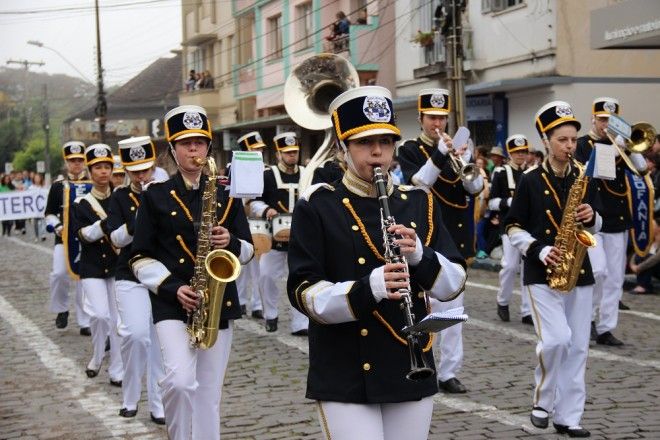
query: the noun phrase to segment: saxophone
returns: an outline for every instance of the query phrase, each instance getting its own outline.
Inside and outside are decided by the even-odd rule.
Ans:
[[[575,220],[575,215],[577,208],[581,203],[582,198],[589,180],[585,173],[585,168],[574,162],[580,171],[578,177],[570,188],[558,233],[555,239],[554,246],[561,251],[561,261],[558,265],[547,267],[547,279],[549,287],[555,290],[566,293],[572,290],[576,285],[587,249],[596,245],[596,241],[593,235],[584,229],[582,223]]]
[[[405,334],[409,353],[411,368],[406,378],[413,381],[423,380],[436,373],[428,364],[419,341],[420,333],[411,330],[415,323],[415,317],[411,297],[411,289],[409,283],[406,289],[398,289],[402,299],[401,307],[406,325],[402,330]],[[378,200],[380,204],[381,221],[384,243],[384,256],[386,263],[405,263],[405,272],[409,272],[407,260],[400,252],[400,248],[394,241],[401,237],[387,231],[390,226],[394,226],[396,222],[390,211],[385,179],[381,167],[373,167],[374,176],[373,180],[376,188]]]
[[[196,292],[201,301],[198,308],[188,316],[188,322],[187,331],[189,335],[191,347],[196,348],[207,349],[213,346],[217,339],[222,305],[226,284],[236,279],[240,273],[241,267],[238,258],[229,251],[222,249],[211,250],[210,236],[212,227],[216,224],[217,197],[216,192],[217,169],[213,158],[206,159],[195,159],[195,163],[202,166],[207,164],[209,168],[208,180],[202,196],[202,209],[193,277],[190,282],[191,289]]]

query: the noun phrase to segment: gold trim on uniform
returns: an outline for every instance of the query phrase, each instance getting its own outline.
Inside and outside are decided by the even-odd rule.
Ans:
[[[543,341],[542,337],[541,322],[530,287],[526,286],[529,294],[531,306],[533,310],[536,320],[534,320],[537,336],[541,342]],[[534,397],[534,405],[538,404],[539,398],[540,390],[545,380],[546,372],[545,367],[543,361],[542,351],[540,351],[538,355],[540,368],[541,368],[541,379],[538,386],[536,387]]]
[[[195,257],[186,245],[184,240],[182,236],[181,235],[177,235],[176,238],[182,248],[190,257],[193,261],[195,261]]]
[[[217,222],[218,225],[222,225],[226,220],[229,214],[234,198],[232,197],[229,198],[229,199],[223,215],[221,219]]]
[[[319,415],[321,419],[321,424],[324,432],[325,432],[327,440],[331,440],[331,436],[327,421],[327,419],[323,410],[322,403],[321,401],[316,401],[319,413]]]
[[[382,256],[373,243],[364,226],[364,225],[352,206],[348,198],[344,198],[343,201],[344,205],[353,217],[356,222],[361,233],[368,246],[376,258],[384,262],[385,258]]]
[[[171,190],[170,193],[171,195],[180,206],[186,215],[186,216],[192,223],[193,219],[193,218],[189,210],[188,209],[178,196],[175,190]],[[176,215],[174,211],[172,215]]]

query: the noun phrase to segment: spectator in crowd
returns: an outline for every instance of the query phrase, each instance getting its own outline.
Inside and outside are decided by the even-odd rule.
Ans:
[[[486,146],[482,145],[476,148],[476,153],[475,162],[476,164],[476,159],[482,157],[485,161],[485,169],[486,173],[490,176],[494,167],[494,163],[489,158],[489,153],[490,149]]]
[[[214,87],[214,80],[209,70],[206,70],[201,73],[201,77],[199,81],[199,89],[213,89]]]
[[[197,75],[195,70],[193,69],[194,70],[190,70],[188,79],[185,84],[187,92],[195,90],[195,85],[197,81]]]
[[[646,294],[653,293],[653,286],[652,281],[653,277],[660,279],[660,229],[654,221],[653,227],[654,233],[654,242],[651,246],[649,253],[646,257],[639,257],[634,252],[630,262],[631,271],[637,275],[636,286],[629,292],[632,294]]]
[[[489,174],[487,170],[488,159],[482,155],[478,155],[475,162],[480,172],[484,179],[484,189],[477,197],[477,203],[475,211],[475,220],[477,224],[476,230],[477,240],[477,248],[476,259],[483,259],[488,257],[487,249],[488,247],[487,238],[488,234],[487,232],[489,221],[489,212],[487,208],[487,202],[490,189]]]
[[[492,161],[494,165],[494,169],[503,165],[506,159],[506,157],[503,151],[502,147],[496,146],[491,149],[489,157],[491,161]],[[492,171],[491,169],[491,173],[492,175]]]
[[[343,10],[336,13],[336,20],[330,27],[331,31],[330,35],[326,36],[326,39],[329,43],[327,51],[336,53],[342,50],[343,43],[348,35],[350,26],[350,22]]]
[[[0,183],[0,192],[6,192],[13,191],[15,188],[12,182],[11,174],[3,174]],[[2,220],[2,235],[10,236],[13,220]]]
[[[23,177],[23,173],[19,171],[12,172],[13,177],[12,182],[15,190],[21,191],[26,189]],[[13,221],[15,224],[15,229],[17,233],[26,234],[26,221],[23,219]]]
[[[657,154],[659,154],[660,152],[660,134],[657,134],[655,138],[655,141],[651,149],[651,152]]]
[[[367,23],[368,17],[367,10],[368,9],[364,8],[358,11],[358,16],[356,22],[356,24],[361,25],[366,25]]]

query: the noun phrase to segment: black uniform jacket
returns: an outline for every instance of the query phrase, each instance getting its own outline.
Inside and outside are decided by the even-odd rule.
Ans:
[[[135,232],[131,250],[130,265],[135,273],[135,266],[143,260],[153,259],[163,264],[170,273],[150,294],[154,322],[172,319],[187,322],[187,315],[175,295],[179,287],[189,284],[193,275],[197,248],[197,241],[202,203],[202,196],[208,177],[202,174],[198,190],[187,189],[181,174],[177,173],[165,182],[152,183],[142,195],[135,223]],[[240,199],[231,198],[225,187],[217,186],[217,222],[229,230],[231,235],[230,243],[226,249],[239,257],[241,250],[240,239],[252,243],[247,219]],[[241,318],[241,313],[235,281],[226,284],[221,315],[220,328],[227,328],[227,320]]]
[[[507,175],[507,171],[505,167],[502,167],[494,172],[492,178],[492,184],[490,192],[490,200],[498,198],[500,199],[498,212],[500,219],[504,219],[509,210],[507,200],[514,195],[517,186],[523,173],[522,168],[515,168],[510,166],[514,184],[514,190],[510,189]],[[500,220],[500,232],[504,234],[503,222]]]
[[[47,201],[44,213],[45,217],[52,215],[56,216],[62,223],[63,219],[64,191],[64,184],[68,180],[60,180],[52,183],[47,197]],[[55,235],[55,244],[62,244],[63,242],[60,236]],[[73,203],[73,199],[69,202]]]
[[[377,303],[373,296],[369,281],[371,270],[384,264],[379,201],[374,197],[362,197],[349,190],[343,181],[317,189],[308,200],[299,200],[294,213],[288,259],[289,273],[287,288],[290,301],[298,310],[310,317],[309,330],[309,367],[306,397],[311,399],[359,403],[379,403],[417,400],[437,392],[437,379],[433,376],[424,381],[413,382],[404,378],[410,369],[409,354],[404,335],[400,331],[405,324],[400,302],[384,299]],[[435,253],[439,252],[451,261],[464,263],[442,222],[442,215],[432,197],[419,189],[395,187],[389,198],[391,212],[397,223],[413,227],[424,245],[422,261],[415,267],[410,267],[413,308],[417,321],[427,315],[427,306],[422,289],[430,289],[442,269]],[[318,323],[305,307],[302,297],[306,288],[323,281],[334,283],[354,281],[346,296],[350,313],[357,320],[336,324]],[[426,334],[420,341],[430,365],[434,365],[430,338]]]
[[[399,149],[397,158],[401,166],[405,183],[412,184],[411,180],[415,173],[431,158],[433,162],[441,171],[439,177],[431,188],[431,191],[440,203],[445,224],[463,257],[467,259],[475,255],[476,237],[468,225],[472,222],[473,210],[469,209],[472,196],[464,189],[461,179],[454,171],[449,160],[444,155],[440,154],[436,146],[425,143],[418,137],[416,140],[407,140]]]
[[[110,278],[114,276],[117,259],[117,254],[111,243],[108,235],[106,234],[98,240],[93,242],[88,242],[80,231],[84,227],[92,225],[101,219],[101,228],[106,232],[107,219],[102,221],[99,214],[85,198],[77,199],[74,205],[74,228],[80,240],[81,246],[79,270],[81,278]],[[97,201],[107,215],[110,204],[110,197]]]
[[[327,183],[331,184],[341,179],[343,175],[345,170],[339,163],[336,159],[329,159],[324,162],[317,168],[314,171],[312,182],[312,184],[323,183]]]
[[[125,228],[127,234],[134,235],[135,219],[138,207],[140,206],[140,200],[141,194],[132,190],[129,186],[117,188],[113,193],[110,200],[110,208],[106,228],[111,232],[121,228]],[[115,280],[126,280],[135,282],[139,282],[135,277],[129,265],[129,261],[131,256],[131,243],[121,248],[118,260],[115,275]]]
[[[276,179],[272,168],[278,165],[264,169],[264,190],[262,196],[255,199],[263,202],[267,204],[269,208],[275,209],[279,213],[289,213],[293,207],[289,207],[289,191],[286,189],[278,189]],[[279,173],[283,184],[298,184],[300,179],[300,168],[298,167],[297,172],[292,174],[288,174],[279,169]],[[288,243],[284,242],[273,241],[273,249],[280,251],[286,251],[288,247]],[[295,201],[298,197],[298,189],[295,189]],[[263,218],[266,219],[266,213],[268,209],[263,211]]]
[[[601,232],[612,233],[626,231],[632,227],[632,219],[628,201],[628,196],[630,192],[625,173],[627,166],[621,157],[616,157],[616,176],[615,180],[593,179],[597,182],[597,187],[602,205],[602,209],[601,213],[603,220]],[[577,160],[583,163],[587,162],[591,154],[594,143],[611,144],[609,139],[599,140],[589,134],[579,138],[575,155]]]
[[[546,266],[539,259],[540,252],[546,246],[553,246],[561,223],[565,204],[570,189],[579,174],[579,170],[571,165],[567,176],[562,178],[556,176],[548,164],[547,159],[541,165],[525,172],[520,180],[509,211],[504,221],[507,233],[515,226],[528,232],[536,240],[530,244],[524,257],[524,272],[523,281],[524,285],[539,284],[547,284]],[[591,227],[595,221],[595,213],[601,210],[594,180],[590,180],[584,195],[582,201],[590,205],[594,211],[594,218],[590,224],[584,226]],[[594,281],[588,253],[583,260],[582,269],[578,278],[577,286],[592,285]]]

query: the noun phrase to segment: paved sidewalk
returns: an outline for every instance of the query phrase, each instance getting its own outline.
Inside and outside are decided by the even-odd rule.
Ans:
[[[124,419],[116,415],[121,403],[120,390],[109,385],[105,369],[94,380],[85,377],[84,368],[91,351],[91,339],[79,335],[72,315],[67,329],[55,330],[54,315],[48,312],[48,277],[51,263],[50,242],[34,244],[26,237],[0,239],[2,251],[0,289],[0,336],[3,342],[0,353],[0,439],[166,439],[165,429],[150,422],[146,402],[141,401],[136,419]],[[535,358],[533,328],[520,323],[517,313],[519,296],[514,296],[511,323],[502,323],[495,314],[496,272],[472,269],[466,293],[466,308],[471,320],[464,326],[465,361],[459,377],[469,389],[468,394],[459,396],[437,394],[430,439],[559,439],[552,429],[541,431],[530,426],[529,419]],[[282,295],[280,330],[274,334],[263,331],[263,321],[245,319],[236,321],[232,353],[224,388],[222,414],[224,439],[321,439],[314,403],[304,398],[307,360],[307,339],[288,335],[288,313]],[[660,438],[660,420],[655,409],[660,395],[660,295],[636,296],[625,294],[625,301],[633,310],[620,314],[620,328],[614,333],[627,343],[622,348],[607,348],[593,345],[587,371],[588,400],[582,422],[595,439]]]

